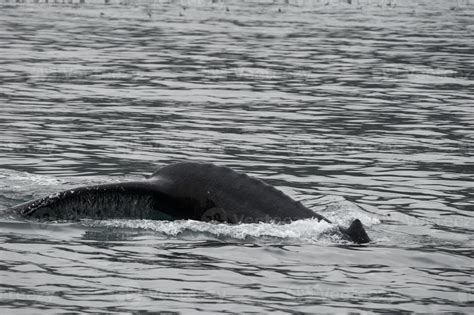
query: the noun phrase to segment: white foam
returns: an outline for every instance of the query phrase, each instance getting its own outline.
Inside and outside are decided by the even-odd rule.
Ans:
[[[87,220],[82,223],[87,226],[138,229],[151,230],[167,236],[176,237],[191,233],[195,233],[209,235],[219,238],[229,238],[241,240],[249,238],[266,238],[291,239],[296,239],[304,241],[316,241],[331,235],[331,239],[334,233],[330,233],[337,231],[337,226],[323,221],[319,222],[315,219],[299,220],[286,224],[264,223],[241,224],[233,225],[221,223],[203,222],[191,220],[167,221],[139,220],[116,220],[95,221]]]

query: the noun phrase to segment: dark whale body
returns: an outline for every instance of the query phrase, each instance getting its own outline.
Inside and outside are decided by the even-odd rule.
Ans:
[[[287,223],[293,220],[311,218],[331,222],[263,181],[235,171],[229,168],[211,164],[191,162],[180,162],[163,167],[144,180],[82,187],[65,191],[19,205],[8,210],[19,214],[24,217],[45,220],[76,220],[84,218],[101,219],[119,218],[165,220],[190,219],[204,221],[217,221],[231,223],[247,223],[266,222]],[[360,221],[356,219],[348,229],[340,228],[344,237],[357,243],[366,243],[370,241]]]

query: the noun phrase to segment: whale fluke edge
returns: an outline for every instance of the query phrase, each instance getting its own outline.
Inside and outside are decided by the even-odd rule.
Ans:
[[[270,185],[261,180],[233,170],[229,168],[208,163],[188,162],[180,162],[164,166],[144,180],[81,187],[64,191],[18,205],[5,211],[27,218],[45,220],[78,220],[86,218],[95,219],[111,219],[116,218],[127,219],[178,220],[190,219],[201,221],[216,221],[234,224],[263,222],[288,223],[295,220],[313,218],[331,223],[328,219],[314,212]],[[355,219],[348,228],[339,227],[344,238],[359,244],[371,242],[360,220]]]

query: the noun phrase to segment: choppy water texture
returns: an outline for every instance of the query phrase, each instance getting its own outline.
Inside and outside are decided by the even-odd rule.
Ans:
[[[445,311],[473,313],[473,98],[474,4],[463,1],[393,1],[397,6],[387,6],[384,1],[353,1],[352,5],[341,1],[302,1],[288,5],[194,2],[149,5],[51,4],[0,4],[0,208],[75,186],[139,178],[168,163],[184,159],[215,162],[265,179],[307,206],[343,224],[353,217],[361,217],[374,241],[366,247],[352,246],[325,233],[331,227],[309,220],[283,225],[261,224],[234,226],[195,222],[111,221],[45,224],[2,218],[0,225],[0,312],[44,313],[62,311],[112,312],[157,310],[180,312],[380,312],[393,310],[431,313]]]

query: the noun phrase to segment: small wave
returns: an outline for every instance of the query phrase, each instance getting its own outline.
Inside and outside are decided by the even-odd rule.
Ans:
[[[47,186],[60,185],[62,181],[53,176],[33,174],[31,173],[11,170],[5,169],[0,169],[0,189],[17,189],[25,187],[30,187],[36,185]]]
[[[250,240],[255,241],[271,239],[273,240],[307,242],[312,243],[325,243],[344,242],[338,226],[348,227],[354,219],[359,219],[367,227],[380,224],[380,220],[372,214],[366,212],[354,203],[340,196],[327,195],[317,199],[318,206],[312,205],[313,211],[323,215],[333,222],[332,224],[314,219],[297,220],[287,224],[267,223],[245,223],[234,225],[222,223],[187,220],[167,221],[114,219],[106,220],[83,220],[82,225],[89,227],[150,231],[166,237],[174,237],[183,239],[214,238],[221,240]]]
[[[323,215],[333,223],[343,226],[349,226],[353,220],[358,219],[367,227],[380,224],[380,219],[373,214],[367,212],[355,203],[348,200],[341,196],[331,195],[327,195],[321,197],[316,200],[317,203],[312,205],[311,209],[315,212]]]

